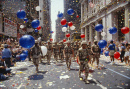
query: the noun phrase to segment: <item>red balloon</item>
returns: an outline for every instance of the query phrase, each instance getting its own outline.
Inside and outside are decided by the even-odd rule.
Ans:
[[[63,39],[63,42],[66,42],[66,39]]]
[[[114,54],[114,58],[118,59],[120,57],[120,53],[119,52],[115,52]]]
[[[69,27],[73,26],[73,23],[72,22],[68,22]]]
[[[66,33],[66,37],[70,37],[70,36],[69,32],[67,35]]]
[[[67,23],[66,19],[62,19],[61,21],[61,25],[66,25],[66,21]]]
[[[50,39],[51,43],[53,40],[51,37]]]
[[[83,34],[80,35],[81,38],[85,38],[85,35]]]
[[[125,34],[129,33],[129,28],[127,27],[123,27],[121,30],[122,33]]]
[[[41,26],[39,26],[35,29],[40,30],[41,28]]]
[[[79,15],[75,16],[78,18],[79,18]]]

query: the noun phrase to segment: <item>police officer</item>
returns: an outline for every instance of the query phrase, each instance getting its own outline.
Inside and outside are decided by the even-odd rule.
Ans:
[[[53,46],[54,58],[58,63],[58,58],[59,50],[57,42],[55,42],[55,44]]]
[[[74,57],[74,51],[70,44],[72,42],[69,40],[66,42],[67,44],[64,49],[64,56],[66,60],[66,64],[69,71],[70,69],[71,63],[71,59],[73,55]]]
[[[94,40],[94,45],[92,45],[91,50],[93,54],[93,58],[92,65],[94,62],[96,58],[97,65],[97,69],[99,65],[100,51],[100,49],[97,43],[97,40]]]
[[[47,56],[46,54],[47,57],[47,61],[49,65],[50,63],[52,50],[52,46],[50,42],[51,41],[48,41],[48,45],[46,46],[48,51],[47,52]]]
[[[64,46],[63,41],[61,41],[59,47],[59,56],[62,62],[63,62],[64,58],[63,54]]]
[[[84,78],[82,77],[81,77],[81,73],[85,68],[85,83],[89,83],[89,81],[87,80],[89,72],[89,67],[88,63],[90,59],[89,54],[90,56],[90,54],[87,47],[87,42],[83,41],[82,40],[81,46],[83,47],[79,48],[79,49],[77,54],[79,62],[79,67],[80,65],[79,70],[79,78]]]

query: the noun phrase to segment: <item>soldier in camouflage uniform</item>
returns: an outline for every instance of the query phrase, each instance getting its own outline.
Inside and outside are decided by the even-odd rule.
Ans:
[[[47,56],[46,54],[48,64],[50,64],[51,56],[52,50],[52,46],[50,42],[51,41],[48,41],[48,45],[46,46],[47,48]]]
[[[73,48],[74,48],[74,59],[76,56],[77,52],[79,48],[78,42],[76,41]]]
[[[91,59],[93,58],[93,54],[91,50],[91,42],[90,40],[87,46],[88,49],[90,53],[90,62],[92,65]]]
[[[63,63],[64,58],[63,54],[64,46],[63,41],[61,41],[59,47],[59,53],[60,51],[59,56],[60,58]]]
[[[96,58],[97,65],[97,69],[99,65],[100,51],[101,51],[97,43],[97,40],[94,40],[94,45],[92,45],[91,50],[93,54],[93,58],[92,65],[94,62]]]
[[[79,49],[77,54],[79,62],[80,67],[79,70],[79,78],[84,78],[82,77],[81,77],[81,73],[85,68],[85,83],[89,83],[89,81],[87,80],[89,72],[89,67],[88,63],[90,59],[89,54],[90,56],[90,54],[87,47],[87,42],[83,41],[81,44],[82,47],[80,48]]]
[[[55,44],[53,46],[54,58],[58,63],[58,59],[59,49],[57,42],[55,42]]]
[[[69,39],[66,43],[67,43],[67,44],[64,49],[64,56],[66,60],[66,64],[69,71],[70,69],[71,63],[71,59],[73,55],[74,57],[74,51],[70,44],[71,43]]]

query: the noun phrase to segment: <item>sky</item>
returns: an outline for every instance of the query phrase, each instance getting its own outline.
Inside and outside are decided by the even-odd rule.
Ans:
[[[52,24],[51,25],[52,29],[51,27],[52,31],[54,31],[53,36],[52,34],[53,42],[56,34],[56,22],[55,22],[58,17],[57,18],[58,11],[63,12],[64,10],[64,3],[63,5],[64,0],[51,0],[51,20]]]

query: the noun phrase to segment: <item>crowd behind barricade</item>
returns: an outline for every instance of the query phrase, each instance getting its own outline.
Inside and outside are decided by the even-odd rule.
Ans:
[[[110,61],[111,61],[113,65],[115,61],[114,53],[119,51],[120,55],[120,56],[118,60],[122,63],[125,62],[128,67],[130,64],[130,43],[126,42],[123,42],[119,43],[112,40],[109,42],[108,43],[106,47],[102,49],[100,49],[98,45],[98,41],[95,40],[93,44],[90,43],[92,42],[78,41],[73,42],[69,40],[70,41],[64,42],[62,41],[58,42],[54,42],[54,43],[49,41],[45,42],[40,42],[37,40],[35,40],[35,45],[30,49],[32,50],[28,50],[28,58],[30,62],[32,60],[35,66],[36,66],[36,70],[38,73],[38,69],[39,61],[42,62],[42,59],[47,59],[47,63],[50,64],[51,58],[53,54],[55,61],[59,63],[59,59],[62,63],[65,60],[67,67],[68,70],[70,70],[71,63],[71,59],[72,57],[76,60],[80,67],[79,72],[79,76],[81,79],[81,73],[83,70],[85,66],[86,68],[85,74],[86,76],[86,83],[88,83],[87,78],[88,76],[89,66],[85,64],[91,63],[89,64],[93,65],[93,64],[96,60],[97,66],[98,69],[100,62],[99,57],[100,59],[100,55],[104,55],[105,51],[109,51]],[[12,76],[10,67],[15,65],[16,62],[20,62],[21,61],[19,56],[25,49],[20,46],[18,41],[16,40],[8,40],[10,39],[3,41],[0,42],[0,79],[3,80],[9,77],[10,76]],[[47,54],[44,56],[42,56],[41,46],[46,46],[47,50]]]

